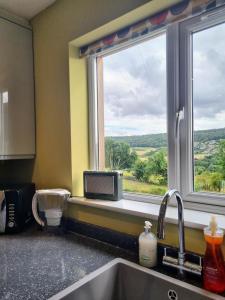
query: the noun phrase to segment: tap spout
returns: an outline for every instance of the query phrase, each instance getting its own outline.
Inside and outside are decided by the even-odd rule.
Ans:
[[[164,227],[165,219],[166,212],[168,203],[174,194],[175,195],[177,203],[178,211],[178,229],[179,243],[179,247],[178,260],[180,265],[184,264],[185,249],[184,228],[184,215],[183,202],[182,198],[180,194],[177,190],[173,189],[168,191],[167,191],[162,201],[159,212],[158,222],[157,233],[157,237],[160,239],[164,239],[165,237]]]

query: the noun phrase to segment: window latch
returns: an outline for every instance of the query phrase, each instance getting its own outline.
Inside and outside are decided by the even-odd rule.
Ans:
[[[181,119],[182,121],[184,118],[184,107],[181,108],[183,109],[178,110],[176,113],[176,121],[175,136],[177,140],[179,137],[179,132]]]

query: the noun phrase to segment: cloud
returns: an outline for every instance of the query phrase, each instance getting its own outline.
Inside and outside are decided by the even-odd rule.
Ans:
[[[106,136],[121,136],[140,135],[152,133],[165,132],[167,131],[166,126],[166,117],[164,116],[159,116],[161,117],[154,116],[151,118],[147,117],[149,116],[143,117],[140,116],[135,118],[131,116],[125,116],[127,117],[117,118],[107,118],[107,122],[105,124],[105,132]],[[160,127],[160,132],[159,130]]]
[[[127,135],[166,132],[166,43],[164,35],[108,56],[104,57],[104,87],[105,109],[105,126],[107,135]],[[193,47],[194,51],[193,58],[193,96],[194,118],[194,130],[201,129],[220,128],[224,127],[225,107],[225,38],[225,23],[204,31],[193,34]]]
[[[223,24],[194,34],[193,41],[193,50],[194,48],[193,63],[194,68],[193,75],[193,92],[194,112],[195,118],[213,118],[217,119],[217,114],[224,110],[225,110],[225,56],[224,52],[225,46],[225,41],[223,37],[225,36],[225,24]],[[213,121],[211,120],[209,124]]]
[[[112,71],[105,76],[105,102],[108,107],[113,113],[116,116],[114,117],[132,115],[132,116],[147,115],[158,115],[165,114],[166,110],[166,101],[165,92],[166,86],[154,86],[149,82],[140,78],[135,78],[129,73],[125,70],[121,70],[119,71]]]
[[[152,116],[165,114],[166,110],[166,81],[165,38],[159,37],[153,43],[157,43],[160,49],[164,47],[159,53],[155,49],[151,49],[151,43],[145,43],[118,53],[113,57],[108,57],[104,62],[104,94],[106,106],[112,111],[115,117],[122,116],[143,116],[147,115]]]

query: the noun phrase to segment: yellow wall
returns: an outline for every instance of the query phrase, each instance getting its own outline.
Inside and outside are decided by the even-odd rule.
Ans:
[[[87,76],[87,69],[86,67],[87,63],[85,58],[81,59],[79,57],[79,49],[74,47],[70,47],[69,52],[70,96],[70,107],[71,129],[71,152],[72,174],[72,186],[71,190],[73,195],[83,195],[83,170],[89,169],[89,150],[88,127],[88,99]]]
[[[94,208],[75,204],[70,204],[68,212],[68,217],[77,219],[82,222],[90,223],[99,226],[104,227],[121,232],[137,236],[143,231],[143,226],[145,219],[139,217],[122,214],[115,212],[110,212],[107,210]],[[189,228],[185,228],[185,242],[186,250],[201,254],[204,254],[205,250],[205,243],[203,234],[202,230],[193,229]],[[165,238],[162,243],[176,247],[178,247],[178,230],[176,224],[166,224],[165,229]],[[153,232],[156,233],[157,223],[153,220]],[[222,249],[225,256],[225,243],[224,241]]]
[[[145,219],[128,215],[121,214],[119,213],[102,210],[79,205],[71,204],[68,216],[72,218],[75,218],[80,221],[89,223],[97,225],[102,227],[106,227],[120,232],[126,233],[137,236],[143,231],[143,226]],[[186,228],[185,231],[185,236],[186,248],[187,250],[199,253],[204,253],[205,249],[205,244],[203,240],[203,235],[201,230],[193,230]],[[165,229],[165,240],[163,240],[163,243],[178,247],[178,234],[177,225],[171,224],[166,224]],[[153,232],[156,233],[157,224],[153,220]]]
[[[55,1],[57,2],[32,20],[34,43],[34,49],[36,112],[37,127],[36,131],[37,145],[37,155],[34,167],[33,179],[39,188],[44,187],[49,187],[60,186],[71,189],[80,186],[81,178],[81,170],[88,167],[87,150],[87,107],[84,83],[80,81],[77,85],[73,80],[69,85],[69,62],[68,43],[73,40],[111,21],[148,2],[148,0],[64,0]],[[153,11],[159,10],[159,7],[164,7],[181,0],[165,0],[157,1],[155,0],[148,3],[152,6]],[[77,73],[72,71],[72,75],[78,78],[85,74],[79,74],[80,66],[78,66]],[[73,98],[70,103],[70,97],[69,93],[73,93]],[[138,9],[136,18],[141,17]],[[125,17],[127,22],[129,22],[129,15]],[[70,113],[73,116],[70,123]],[[146,12],[142,8],[143,16]],[[117,21],[117,24],[123,24]]]
[[[131,14],[127,13],[146,2],[147,0],[58,0],[55,4],[32,20],[34,36],[34,51],[36,95],[37,143],[37,157],[35,162],[33,178],[38,187],[54,187],[58,186],[68,188],[78,195],[82,193],[82,170],[88,167],[88,122],[87,93],[85,60],[78,60],[78,45],[100,36],[107,30],[112,30],[123,24],[128,24],[132,17],[136,19],[140,18],[140,12],[145,13],[145,9],[140,7]],[[128,216],[97,209],[84,207],[70,203],[68,211],[70,217],[123,232],[137,235],[142,230],[143,222],[142,218]],[[203,253],[204,247],[202,231],[186,229],[186,245],[188,250]],[[172,245],[177,245],[177,230],[175,225],[167,225],[165,242]],[[155,1],[157,5],[177,2],[180,0],[168,1]],[[91,35],[87,33],[101,26],[101,30],[94,31]],[[124,18],[120,18],[117,22],[112,20],[126,14]],[[112,21],[108,27],[102,25]],[[68,48],[69,42],[76,40],[71,44]]]
[[[89,154],[88,143],[89,139],[88,124],[88,89],[87,84],[88,80],[87,75],[87,58],[79,58],[79,46],[88,44],[106,35],[137,21],[158,11],[159,11],[159,3],[160,3],[160,10],[174,3],[178,0],[170,0],[172,1],[163,0],[159,1],[161,2],[151,1],[103,25],[81,36],[72,40],[69,44],[69,57],[70,101],[71,136],[72,183],[72,194],[78,196],[83,196],[83,172],[85,169],[89,169]]]
[[[62,186],[72,189],[72,171],[70,129],[70,112],[69,89],[68,44],[70,41],[135,8],[148,0],[118,0],[114,1],[96,0],[58,0],[55,4],[32,20],[34,39],[35,88],[36,92],[37,144],[37,155],[35,163],[33,179],[36,183],[38,187],[45,187]],[[82,106],[82,99],[73,105]],[[78,147],[78,155],[80,155],[80,148]]]

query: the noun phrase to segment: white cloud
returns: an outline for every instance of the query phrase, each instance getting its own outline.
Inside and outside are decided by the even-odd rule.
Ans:
[[[166,54],[165,36],[161,36],[104,58],[104,86],[105,108],[105,121],[106,135],[133,135],[166,132]],[[196,33],[193,37],[194,47],[194,65],[193,80],[194,126],[195,130],[225,127],[225,38],[225,24],[223,24],[205,31]]]
[[[161,117],[154,116],[150,118],[147,116],[141,117],[141,116],[133,118],[132,116],[128,116],[115,119],[116,118],[109,118],[107,121],[105,128],[105,132],[106,136],[121,136],[140,135],[152,133],[166,132],[167,131],[166,126],[166,119],[165,115],[159,116]]]

